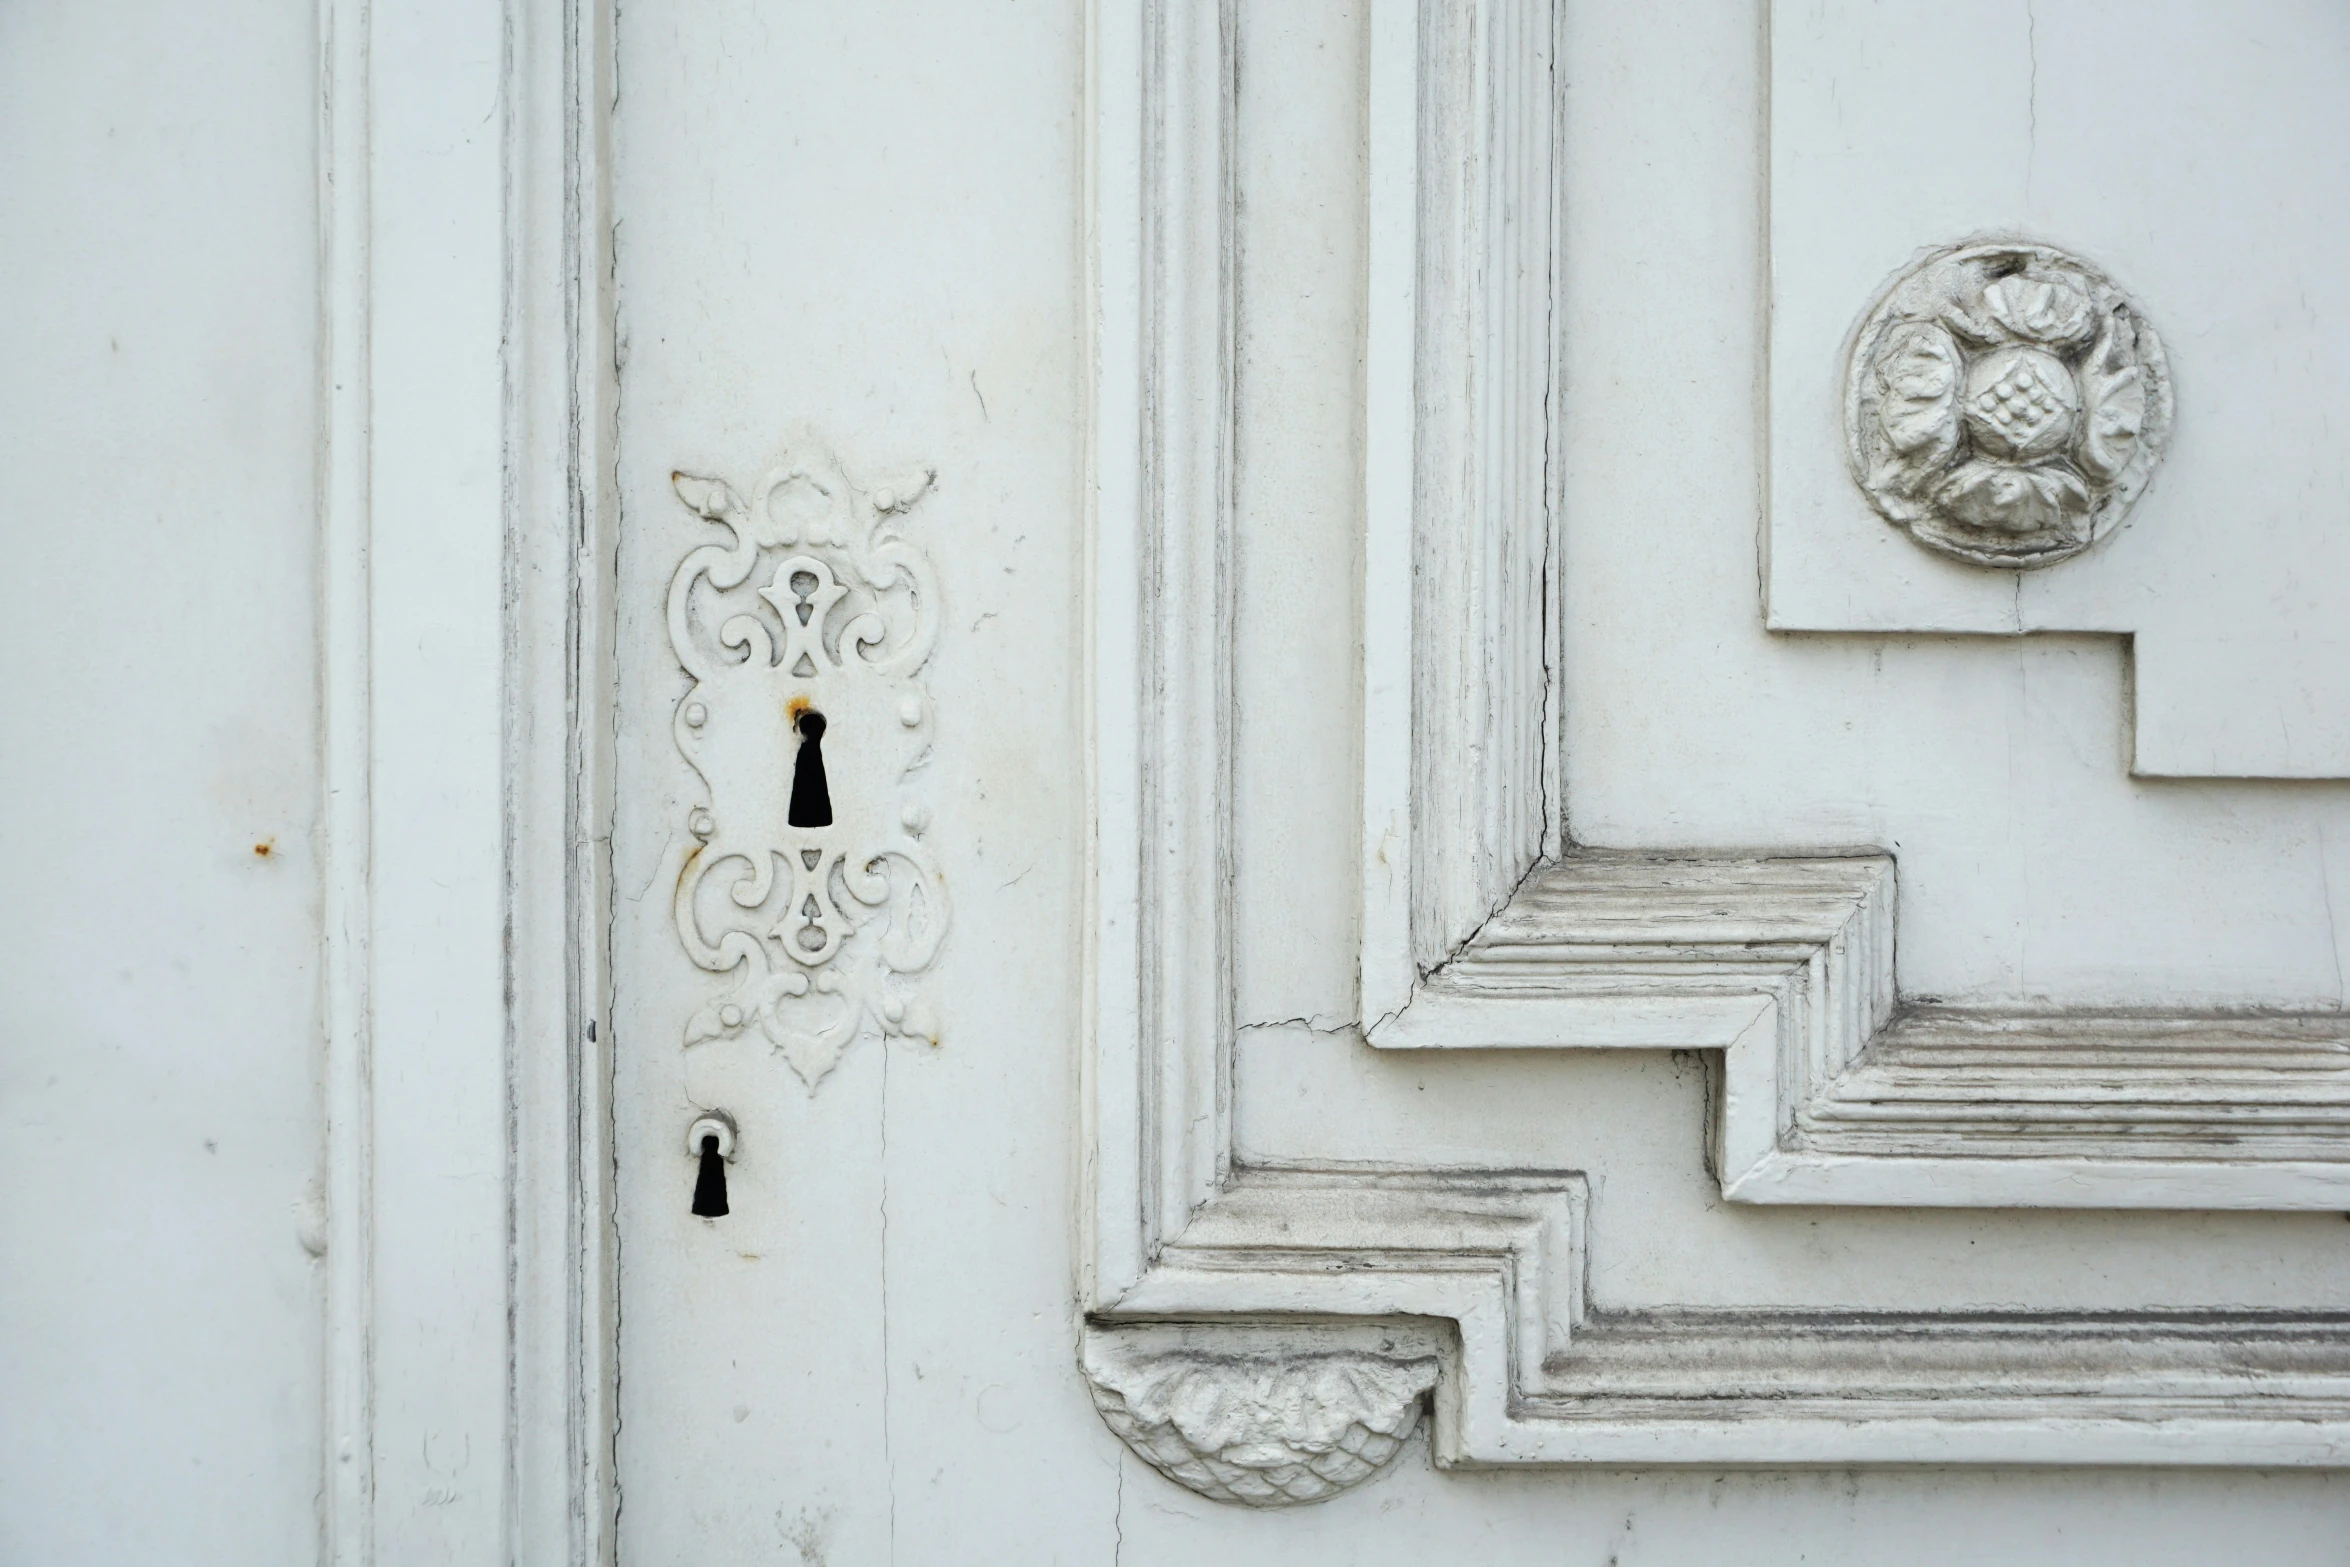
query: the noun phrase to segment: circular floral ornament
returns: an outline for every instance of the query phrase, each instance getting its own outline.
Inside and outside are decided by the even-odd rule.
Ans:
[[[1989,567],[2032,568],[2065,560],[2114,530],[2139,496],[2158,463],[2173,420],[2172,386],[2161,342],[2137,305],[2089,262],[2052,247],[2019,241],[1957,245],[1928,257],[1898,276],[1863,319],[1853,337],[1846,378],[1845,430],[1852,474],[1878,511],[1931,549]]]

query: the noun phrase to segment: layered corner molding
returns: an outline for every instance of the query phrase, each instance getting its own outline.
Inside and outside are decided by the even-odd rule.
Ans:
[[[1762,856],[1578,851],[1533,873],[1510,906],[1417,990],[1410,1005],[1369,1035],[1384,1048],[1637,1047],[1721,1050],[1710,1150],[1724,1195],[1734,1201],[1825,1205],[2350,1209],[2350,1017],[2337,1012],[1999,1011],[1901,1004],[1894,988],[1895,863],[1884,855]]]
[[[778,464],[744,497],[723,480],[678,473],[673,484],[684,505],[731,536],[688,551],[671,580],[667,623],[678,662],[693,681],[674,712],[675,742],[707,790],[685,819],[687,842],[675,882],[675,927],[697,966],[735,979],[731,989],[687,1021],[684,1044],[762,1035],[813,1091],[862,1031],[936,1040],[937,1027],[914,982],[938,952],[949,916],[945,881],[923,838],[930,816],[914,777],[929,755],[932,704],[919,676],[938,639],[938,583],[926,556],[903,537],[904,520],[934,479],[925,469],[872,488],[852,485],[828,459],[812,458]]]
[[[1394,0],[1373,14],[1364,741],[1361,1014],[1369,1043],[1384,1048],[1682,1048],[1725,1052],[1710,1145],[1725,1196],[1747,1203],[2350,1208],[2350,1017],[2337,1014],[1942,1012],[1903,1006],[1895,988],[1893,862],[1864,848],[1807,856],[1607,853],[1569,847],[1558,800],[1557,515],[1545,478],[1554,444],[1548,290],[1555,236],[1552,8],[1543,0]],[[2119,523],[2158,463],[2173,415],[2162,344],[2137,307],[2089,263],[2042,244],[1964,244],[1926,258],[1887,289],[1854,335],[1849,406],[1854,472],[1887,514],[1928,545],[1986,564],[2043,565],[2084,549]]]
[[[1577,1170],[1246,1164],[1236,1159],[1230,825],[1231,36],[1218,8],[1133,3],[1097,12],[1092,610],[1092,814],[1081,1361],[1108,1426],[1158,1471],[1210,1498],[1257,1506],[1320,1499],[1379,1472],[1425,1415],[1435,1465],[1920,1463],[2310,1465],[2350,1464],[2350,1314],[2335,1312],[1873,1312],[1842,1309],[1598,1309],[1588,1304],[1590,1182]],[[1492,237],[1493,191],[1532,176],[1496,150],[1551,147],[1553,7],[1544,0],[1374,0],[1372,20],[1370,531],[1366,552],[1363,1033],[1374,1048],[1682,1048],[1720,1052],[1711,1156],[1740,1201],[2350,1207],[2350,1040],[2334,1015],[1971,1014],[1903,1004],[1894,985],[1895,864],[1882,852],[1631,854],[1570,848],[1543,788],[1558,714],[1545,563],[1553,508],[1517,481],[1548,448],[1553,410],[1531,396],[1419,397],[1420,376],[1454,373],[1421,354],[1423,310],[1463,288],[1469,323],[1528,319],[1472,270],[1447,274],[1472,219]],[[1478,476],[1469,501],[1419,461],[1452,440]]]
[[[1856,327],[1847,365],[1845,432],[1853,477],[1881,513],[1926,547],[1979,565],[2034,568],[2069,559],[2118,527],[2158,464],[2174,418],[2171,381],[2161,341],[2138,307],[2090,263],[2048,245],[2007,242],[1956,246],[1934,254],[1897,277]]]
[[[1252,1355],[1242,1345],[1248,1335],[1145,1325],[1093,1336],[1084,1349],[1084,1368],[1097,1406],[1110,1427],[1146,1462],[1169,1478],[1210,1499],[1255,1507],[1275,1507],[1324,1500],[1372,1477],[1394,1460],[1416,1428],[1438,1365],[1432,1346],[1389,1331],[1367,1342],[1362,1329],[1267,1329],[1254,1332],[1264,1347]]]

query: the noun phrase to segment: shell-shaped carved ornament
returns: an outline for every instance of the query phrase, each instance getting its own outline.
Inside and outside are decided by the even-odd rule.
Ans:
[[[1139,1456],[1174,1482],[1213,1500],[1263,1509],[1325,1500],[1375,1476],[1399,1454],[1415,1428],[1438,1367],[1434,1355],[1331,1347],[1284,1353],[1159,1346],[1115,1332],[1090,1338],[1084,1365],[1097,1407],[1110,1428]]]

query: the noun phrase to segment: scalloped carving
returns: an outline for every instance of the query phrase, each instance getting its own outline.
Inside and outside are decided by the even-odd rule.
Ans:
[[[1435,1381],[1438,1360],[1433,1353],[1336,1345],[1290,1331],[1256,1349],[1234,1350],[1227,1329],[1214,1345],[1137,1331],[1088,1334],[1083,1366],[1103,1420],[1134,1452],[1168,1478],[1211,1500],[1267,1509],[1323,1501],[1370,1479],[1395,1459],[1418,1424],[1422,1403]]]

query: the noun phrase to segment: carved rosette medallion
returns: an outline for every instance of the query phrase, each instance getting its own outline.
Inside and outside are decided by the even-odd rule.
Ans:
[[[1935,254],[1900,275],[1860,323],[1852,341],[1846,380],[1845,425],[1850,470],[1877,510],[1928,548],[1987,567],[2031,568],[2063,561],[2112,531],[2139,497],[2161,456],[2173,415],[2171,382],[2161,342],[2137,306],[2089,262],[2045,245],[2008,242],[1961,245]]]
[[[675,887],[675,927],[695,964],[734,983],[686,1024],[684,1045],[756,1035],[768,1041],[812,1090],[863,1033],[937,1039],[937,1027],[913,980],[935,958],[949,918],[945,883],[924,840],[929,811],[912,785],[931,751],[932,702],[918,677],[938,638],[940,600],[931,563],[901,535],[906,515],[933,482],[928,470],[870,490],[853,485],[828,461],[810,459],[776,466],[744,497],[723,480],[676,473],[672,483],[684,504],[731,536],[690,550],[672,577],[666,616],[675,653],[692,684],[674,709],[675,743],[704,786],[705,798],[686,812],[687,848]]]

